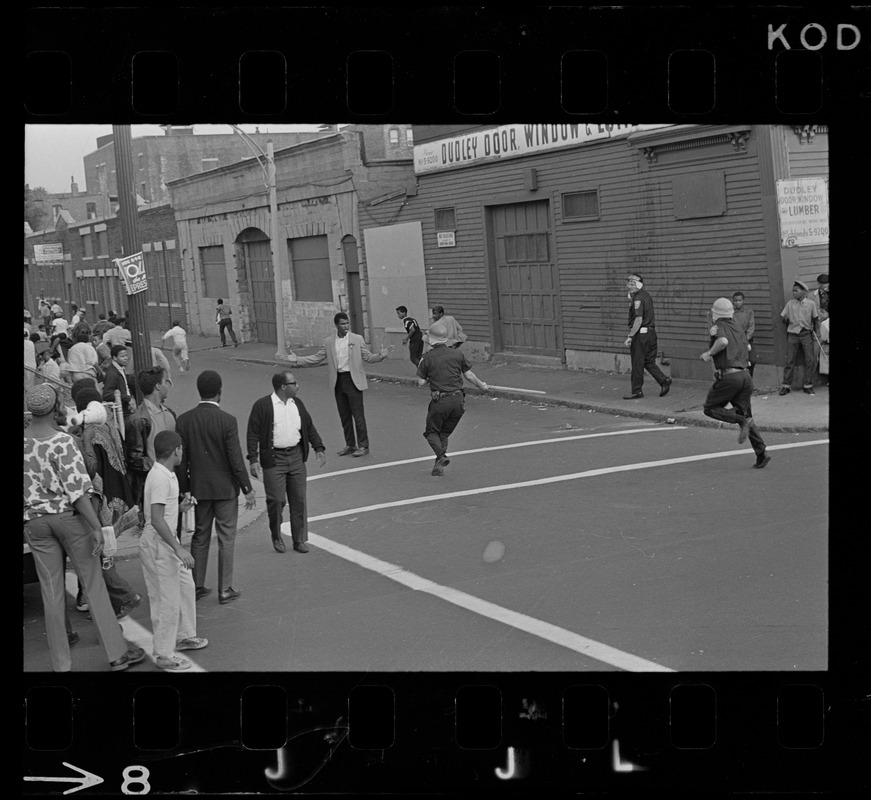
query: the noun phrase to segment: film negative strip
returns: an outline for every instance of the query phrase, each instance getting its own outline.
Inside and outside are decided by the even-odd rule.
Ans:
[[[110,676],[95,643],[65,675],[51,672],[44,636],[26,632],[23,681],[23,794],[354,794],[572,791],[586,793],[713,790],[727,792],[861,791],[867,738],[867,604],[860,478],[835,457],[831,507],[853,511],[843,536],[833,525],[818,568],[830,570],[827,643],[811,643],[826,668],[763,671],[742,668],[739,656],[704,670],[675,669],[622,652],[613,657],[576,631],[542,636],[547,621],[533,631],[494,611],[487,623],[503,627],[509,659],[483,655],[475,628],[460,619],[477,600],[462,575],[442,575],[447,591],[435,592],[427,576],[405,584],[399,605],[382,560],[343,632],[334,620],[318,634],[320,609],[297,613],[285,586],[274,595],[295,621],[280,634],[260,625],[223,625],[213,602],[210,636],[235,638],[219,659],[183,675],[135,667]],[[830,126],[832,187],[832,260],[855,267],[867,260],[867,210],[857,189],[869,166],[861,119],[868,118],[871,78],[869,9],[850,5],[820,9],[641,7],[417,7],[413,9],[310,7],[301,8],[27,8],[23,52],[25,125],[106,122],[129,124],[262,123],[444,124],[454,131],[522,122],[591,126],[606,130],[638,121],[685,125],[786,124],[812,136],[818,126]],[[315,586],[297,568],[287,578],[313,594],[340,592],[343,603],[354,585]],[[718,642],[721,649],[750,647],[778,622],[776,609],[744,642]],[[681,608],[652,626],[680,639]],[[292,648],[293,625],[304,626],[314,653]],[[843,400],[847,424],[863,424],[862,406]],[[387,636],[389,625],[415,626],[414,637]],[[547,607],[549,575],[541,573],[538,593]],[[580,607],[590,600],[580,579],[573,596]],[[867,351],[867,333],[858,330],[855,353]],[[472,600],[453,603],[462,586]]]

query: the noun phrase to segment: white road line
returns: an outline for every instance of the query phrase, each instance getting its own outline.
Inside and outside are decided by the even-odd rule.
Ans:
[[[685,430],[685,426],[660,426],[637,429],[623,430],[530,441],[451,452],[449,457],[509,449],[603,437],[625,435],[638,433],[667,432],[677,430]],[[426,456],[364,466],[326,473],[309,474],[307,480],[311,481],[339,476],[357,472],[391,467],[420,462],[433,462],[434,455]]]
[[[142,647],[150,660],[154,663],[154,658],[152,654],[153,644],[152,633],[147,629],[128,616],[119,621],[122,628],[125,639],[135,646]],[[75,598],[78,590],[78,583],[76,573],[70,569],[65,575],[65,583],[67,591]],[[185,654],[192,665],[190,669],[181,671],[181,674],[198,672],[196,673],[208,672]],[[147,601],[147,596],[142,598]],[[135,665],[130,669],[136,669]]]
[[[675,672],[669,668],[593,640],[563,628],[489,602],[455,589],[437,584],[401,567],[381,560],[310,532],[309,539],[312,544],[328,552],[403,585],[413,590],[427,593],[481,616],[491,619],[576,652],[591,659],[631,672]]]
[[[740,455],[745,456],[753,452],[746,449],[689,456],[623,465],[508,484],[504,484],[460,491],[411,498],[366,506],[309,517],[309,523],[369,512],[378,510],[441,500],[550,484],[615,473],[639,470]],[[828,444],[829,440],[825,439],[769,446],[767,450],[771,451]]]

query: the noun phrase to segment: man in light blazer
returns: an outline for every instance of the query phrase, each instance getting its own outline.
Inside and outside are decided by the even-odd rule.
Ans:
[[[306,464],[310,449],[314,449],[319,467],[323,468],[326,462],[325,447],[303,402],[297,397],[298,383],[292,372],[282,371],[272,375],[273,393],[257,400],[251,409],[247,427],[247,454],[251,476],[257,478],[262,467],[268,517],[273,546],[278,553],[285,553],[286,549],[281,533],[281,522],[284,506],[288,503],[293,550],[307,554]]]
[[[394,346],[384,347],[376,354],[370,352],[361,335],[349,332],[350,324],[348,315],[342,311],[333,316],[337,334],[328,336],[318,352],[310,356],[291,355],[290,363],[295,366],[316,366],[327,361],[329,386],[333,388],[339,414],[343,429],[346,446],[337,455],[366,456],[369,452],[369,442],[364,412],[363,393],[368,387],[363,361],[370,363],[380,362],[392,352]]]
[[[178,416],[176,427],[184,442],[183,457],[178,472],[180,494],[190,493],[195,499],[195,530],[191,543],[191,552],[195,561],[193,572],[197,600],[211,592],[205,584],[213,521],[216,527],[219,548],[218,569],[219,603],[224,604],[237,599],[242,593],[232,587],[234,548],[238,518],[238,496],[240,488],[244,492],[246,509],[256,505],[255,493],[250,481],[239,442],[237,420],[220,408],[222,378],[216,371],[206,370],[196,380],[201,402],[194,408]]]

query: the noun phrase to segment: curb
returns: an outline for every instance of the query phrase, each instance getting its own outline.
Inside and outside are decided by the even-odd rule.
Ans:
[[[555,396],[537,396],[533,401],[528,394],[503,390],[482,390],[469,386],[467,393],[522,401],[527,403],[594,411],[619,416],[643,419],[671,424],[679,424],[718,429],[731,429],[732,425],[704,417],[701,418],[684,413],[668,413],[619,408],[603,404],[586,402]],[[783,433],[828,433],[829,425],[780,425],[768,424],[757,426],[760,431]],[[394,383],[405,385],[417,386],[417,378],[381,374],[367,371],[367,378],[374,381]],[[253,358],[235,357],[235,361],[267,365],[282,365],[278,359],[270,360]]]

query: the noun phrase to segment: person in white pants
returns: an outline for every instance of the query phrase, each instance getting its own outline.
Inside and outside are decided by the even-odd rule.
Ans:
[[[144,509],[146,522],[140,541],[140,558],[149,599],[153,641],[153,654],[157,667],[168,670],[183,670],[192,667],[189,660],[177,655],[175,651],[200,649],[207,646],[209,640],[196,636],[196,606],[194,582],[191,572],[195,559],[181,544],[174,531],[179,511],[179,487],[174,468],[182,462],[183,441],[176,432],[167,430],[158,432],[154,440],[155,462],[148,473],[144,488]],[[182,503],[183,512],[193,503],[187,495]],[[166,520],[173,520],[172,527]]]

